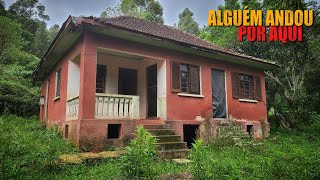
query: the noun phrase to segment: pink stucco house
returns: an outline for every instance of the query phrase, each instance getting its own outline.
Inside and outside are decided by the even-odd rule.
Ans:
[[[170,134],[158,133],[159,137],[164,139],[171,135],[178,142],[189,142],[191,138],[195,138],[194,132],[198,125],[200,116],[208,112],[213,112],[213,121],[224,121],[229,118],[237,119],[238,123],[243,127],[244,131],[249,128],[255,137],[261,137],[261,122],[268,126],[267,117],[265,79],[264,71],[278,67],[275,63],[230,51],[216,46],[187,33],[169,26],[160,25],[133,17],[118,17],[102,19],[91,17],[74,17],[70,16],[62,26],[60,31],[41,61],[33,75],[34,80],[42,82],[41,90],[42,102],[40,108],[40,116],[42,121],[49,125],[55,124],[61,127],[65,137],[73,140],[77,146],[83,148],[90,147],[101,149],[104,144],[122,145],[126,140],[130,138],[136,126],[142,124],[155,130],[158,126]]]

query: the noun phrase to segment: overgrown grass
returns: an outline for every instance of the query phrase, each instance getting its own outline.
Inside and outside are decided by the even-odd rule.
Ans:
[[[258,145],[255,143],[251,145],[243,147],[237,146],[238,147],[231,146],[222,142],[217,142],[204,149],[202,154],[203,162],[203,173],[207,179],[320,179],[320,148],[319,129],[314,129],[309,127],[307,131],[315,133],[289,132],[277,130],[273,132],[269,138]],[[34,118],[26,119],[13,116],[0,116],[0,137],[1,179],[122,179],[121,169],[122,164],[120,159],[111,159],[102,161],[98,163],[59,166],[55,164],[59,154],[76,151],[74,147],[61,138],[59,133],[53,129],[47,130]],[[158,175],[155,179],[159,179],[165,174],[186,173],[191,173],[192,165],[179,165],[170,161],[165,161],[161,162],[155,161],[149,164]]]

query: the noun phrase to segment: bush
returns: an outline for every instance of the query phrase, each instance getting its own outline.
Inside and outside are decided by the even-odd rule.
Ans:
[[[60,134],[55,128],[47,130],[42,126],[36,118],[26,119],[11,115],[7,116],[0,116],[0,160],[1,158],[0,167],[0,179],[37,179],[41,176],[48,178],[56,172],[58,156],[63,153],[72,152],[75,150],[71,143],[66,143],[65,139],[62,139]]]
[[[155,143],[156,143],[156,138],[154,137],[147,131],[141,126],[137,128],[136,133],[136,138],[132,140],[126,148],[126,154],[121,157],[122,165],[121,169],[122,173],[125,177],[126,178],[139,179],[139,177],[144,177],[150,179],[155,176],[155,171],[154,173],[153,168],[151,165],[156,158],[156,153],[157,155]]]
[[[202,139],[198,139],[192,145],[191,160],[193,161],[191,165],[191,172],[194,179],[199,180],[206,179],[207,177],[205,171],[206,170],[205,163],[207,160],[207,156],[208,158],[206,151],[206,147],[203,140]]]

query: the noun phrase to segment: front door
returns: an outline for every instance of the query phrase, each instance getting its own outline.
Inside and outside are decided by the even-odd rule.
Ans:
[[[148,67],[147,68],[147,100],[148,102],[147,107],[148,117],[157,117],[157,64],[155,64]]]
[[[212,99],[213,117],[216,118],[226,118],[226,101],[225,82],[225,72],[220,70],[212,69],[211,78],[212,76]]]
[[[127,95],[137,95],[137,70],[135,69],[133,69],[119,68],[118,89],[118,94]]]

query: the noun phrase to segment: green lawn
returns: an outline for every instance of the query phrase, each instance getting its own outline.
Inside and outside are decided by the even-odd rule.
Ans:
[[[59,132],[53,129],[47,130],[40,124],[36,118],[25,119],[14,116],[0,116],[0,134],[1,178],[4,179],[121,179],[121,162],[117,159],[111,159],[96,163],[91,163],[76,165],[66,165],[62,166],[56,164],[59,154],[76,152],[76,150],[73,145],[60,138]],[[320,142],[318,134],[296,133],[292,133],[276,131],[264,142],[243,147],[237,147],[218,144],[214,144],[207,148],[203,153],[203,165],[205,170],[203,172],[208,179],[320,179]],[[180,165],[167,161],[165,162],[155,162],[149,165],[154,168],[157,175],[156,179],[167,176],[166,174],[184,174],[189,173],[191,169],[190,165]]]

